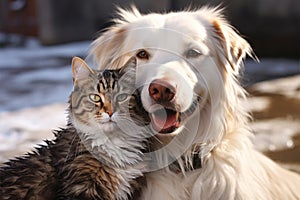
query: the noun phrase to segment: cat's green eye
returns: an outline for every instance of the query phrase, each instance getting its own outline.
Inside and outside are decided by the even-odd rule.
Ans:
[[[119,102],[125,101],[128,97],[129,95],[124,93],[122,94],[117,95],[116,100]]]
[[[90,94],[89,96],[90,100],[96,103],[100,102],[101,101],[101,97],[99,95],[95,94]]]

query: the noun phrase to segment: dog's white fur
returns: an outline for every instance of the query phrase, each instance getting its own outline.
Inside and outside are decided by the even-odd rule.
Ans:
[[[254,149],[250,139],[252,135],[248,129],[247,120],[248,115],[241,106],[241,99],[245,98],[245,93],[237,80],[243,59],[247,54],[251,56],[251,47],[224,19],[219,9],[205,7],[194,11],[190,10],[174,13],[141,15],[135,7],[128,11],[119,9],[120,18],[115,20],[116,24],[107,30],[94,42],[91,54],[101,66],[122,66],[128,58],[136,54],[142,49],[146,50],[150,56],[146,59],[138,59],[138,84],[142,87],[141,91],[143,105],[149,113],[155,104],[148,94],[149,83],[155,79],[164,79],[176,88],[176,94],[173,103],[178,107],[178,111],[185,112],[198,95],[200,98],[198,106],[194,111],[181,125],[178,129],[169,135],[157,134],[157,138],[163,142],[160,154],[161,159],[159,164],[165,164],[172,155],[177,158],[181,171],[180,173],[165,167],[147,174],[147,186],[142,193],[142,199],[176,199],[180,200],[189,199],[247,199],[252,200],[273,199],[300,199],[300,176],[281,167]],[[198,157],[202,160],[202,168],[187,171],[186,165],[191,165],[191,154],[196,149],[200,149]],[[197,49],[202,55],[186,56],[186,52],[190,49]],[[192,131],[196,123],[197,132]],[[183,153],[182,158],[177,155]],[[172,142],[173,138],[177,142]]]

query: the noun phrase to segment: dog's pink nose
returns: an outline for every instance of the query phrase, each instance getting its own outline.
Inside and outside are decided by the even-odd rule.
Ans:
[[[170,101],[174,98],[175,94],[175,88],[169,83],[165,81],[161,80],[153,80],[149,87],[149,94],[153,100],[160,102],[163,102]]]

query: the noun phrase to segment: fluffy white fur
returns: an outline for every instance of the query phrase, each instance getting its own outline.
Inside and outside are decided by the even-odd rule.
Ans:
[[[147,173],[147,186],[143,192],[142,199],[176,199],[180,200],[189,199],[247,199],[252,200],[271,199],[300,199],[300,176],[281,167],[254,149],[251,140],[252,135],[248,128],[247,121],[248,116],[241,105],[241,99],[245,98],[245,93],[237,80],[243,59],[247,54],[251,56],[251,47],[224,19],[219,9],[204,7],[199,10],[160,14],[153,13],[145,15],[140,14],[137,9],[133,8],[129,11],[119,9],[120,18],[115,19],[116,24],[107,30],[94,42],[91,54],[100,66],[110,66],[121,67],[129,57],[136,55],[142,50],[148,51],[149,57],[142,59],[137,55],[137,85],[141,87],[142,101],[146,110],[150,112],[158,106],[150,97],[148,93],[149,84],[155,79],[164,80],[176,88],[176,94],[173,102],[178,112],[184,112],[189,109],[192,103],[198,98],[198,104],[188,116],[174,132],[167,134],[157,134],[159,152],[156,156],[157,166],[163,166],[164,168]],[[199,169],[189,170],[184,166],[191,165],[192,152],[197,148],[203,166]],[[175,158],[178,160],[181,172],[177,172],[165,166]],[[198,50],[200,55],[188,54],[189,50]]]
[[[143,154],[142,151],[145,147],[144,142],[146,138],[147,131],[141,126],[139,126],[129,119],[129,114],[120,112],[116,107],[112,115],[103,112],[100,117],[95,117],[91,111],[87,117],[89,117],[88,122],[84,123],[78,117],[83,108],[77,110],[75,106],[70,115],[70,119],[73,125],[79,131],[79,135],[84,143],[86,148],[101,162],[110,166],[114,169],[118,180],[118,185],[115,185],[116,189],[116,193],[115,195],[117,200],[123,200],[128,199],[129,195],[132,194],[131,185],[131,181],[136,178],[142,176],[142,168],[144,168],[141,163]],[[75,57],[72,62],[73,79],[77,85],[82,86],[81,84],[90,84],[90,87],[94,87],[97,83],[96,81],[88,78],[91,73],[95,73],[82,59]],[[128,74],[119,80],[119,84],[124,84],[123,81],[134,76],[135,72],[135,63],[130,62],[125,65]],[[76,95],[70,97],[75,105],[78,100]],[[91,83],[78,83],[81,81],[86,81],[88,80],[93,82]],[[133,79],[129,83],[134,84]],[[123,92],[131,92],[127,90]]]

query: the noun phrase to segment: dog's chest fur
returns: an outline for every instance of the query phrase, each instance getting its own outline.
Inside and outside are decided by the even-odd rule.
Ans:
[[[47,146],[43,146],[37,149],[34,153],[9,161],[5,166],[0,169],[0,196],[4,199],[29,199],[33,198],[40,199],[100,199],[106,200],[111,199],[136,199],[139,193],[142,184],[143,178],[133,179],[129,172],[125,174],[126,169],[117,169],[104,165],[91,155],[84,147],[74,128],[70,127],[56,132],[56,139],[53,141],[47,141]],[[131,197],[128,193],[132,193]]]

